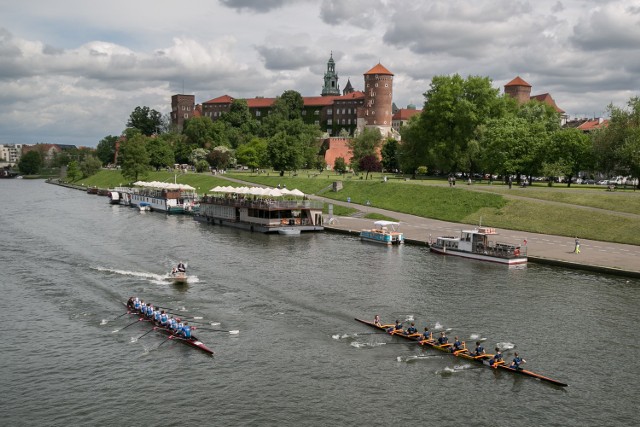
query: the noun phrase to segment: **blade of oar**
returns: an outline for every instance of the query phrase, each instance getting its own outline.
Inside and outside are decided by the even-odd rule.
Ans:
[[[123,330],[129,327],[130,326],[131,326],[144,319],[140,318],[134,322],[131,323],[120,329],[119,331]]]
[[[152,332],[156,330],[157,328],[158,327],[153,327],[153,328],[142,335],[139,337],[135,339],[138,340]]]
[[[197,330],[207,331],[216,332],[227,332],[232,335],[240,334],[238,333],[241,331],[237,330],[225,330],[215,329],[203,328],[195,327],[192,329]]]
[[[126,315],[132,313],[128,311],[118,316],[113,319],[112,319],[108,321],[113,321],[122,317]]]
[[[169,337],[162,341],[162,342],[152,349],[152,350],[156,350],[162,345],[168,341],[173,339],[174,337],[174,335],[170,335]]]

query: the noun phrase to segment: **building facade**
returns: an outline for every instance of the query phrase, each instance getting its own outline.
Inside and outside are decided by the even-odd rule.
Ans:
[[[10,166],[14,166],[18,163],[20,159],[22,154],[23,144],[0,144],[0,167]]]
[[[365,97],[364,101],[363,124],[364,128],[375,128],[379,129],[382,136],[385,137],[391,133],[392,125],[392,112],[393,78],[393,74],[379,63],[364,74],[364,80],[365,86],[364,93]]]
[[[172,96],[171,103],[171,118],[172,122],[178,129],[182,130],[185,121],[193,117],[196,110],[195,99],[195,95],[176,94]]]
[[[532,100],[547,104],[555,109],[559,113],[561,120],[561,125],[564,125],[567,121],[568,116],[564,110],[557,106],[556,102],[549,93],[545,93],[537,95],[531,95],[532,86],[521,78],[518,76],[504,85],[504,92],[508,95],[516,100],[519,105],[521,105]]]

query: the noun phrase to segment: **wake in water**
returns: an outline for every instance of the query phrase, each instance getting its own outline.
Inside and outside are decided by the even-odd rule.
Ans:
[[[495,345],[502,351],[510,350],[514,348],[515,348],[515,344],[508,342],[500,342]]]
[[[451,368],[452,367],[446,367],[442,370],[436,371],[436,375],[440,375],[447,376],[455,374],[461,372],[463,372],[468,369],[472,368],[470,364],[466,364],[462,365],[456,365]]]
[[[162,284],[166,285],[172,282],[172,278],[170,273],[164,274],[163,275],[145,272],[130,271],[105,267],[97,266],[99,267],[91,267],[95,270],[105,272],[127,276],[135,277],[145,279],[149,281],[154,284]],[[199,283],[199,278],[196,276],[187,276],[187,283],[192,284]]]
[[[436,359],[440,359],[443,357],[440,355],[413,355],[409,356],[398,356],[397,359],[398,362],[415,362],[419,361]]]
[[[354,341],[350,343],[350,345],[356,348],[379,347],[378,346],[386,345],[386,343],[382,342],[367,342],[365,343],[363,342]]]

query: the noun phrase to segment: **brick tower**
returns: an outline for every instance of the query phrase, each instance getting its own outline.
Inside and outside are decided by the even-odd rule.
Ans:
[[[364,108],[363,113],[364,127],[371,128],[378,128],[383,137],[387,137],[391,131],[392,127],[392,105],[393,83],[393,74],[380,63],[364,74],[364,81],[365,85],[364,94]]]
[[[505,93],[515,99],[519,105],[523,104],[530,101],[531,95],[531,85],[518,76],[512,80],[504,86]]]

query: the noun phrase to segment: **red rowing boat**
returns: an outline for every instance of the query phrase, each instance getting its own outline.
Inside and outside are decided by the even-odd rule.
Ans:
[[[465,359],[479,363],[489,367],[488,359],[490,359],[493,355],[488,354],[481,357],[475,357],[469,354],[460,352],[452,353],[449,346],[439,346],[436,341],[429,341],[421,340],[421,337],[408,336],[401,333],[395,334],[391,333],[390,335],[395,336],[445,352],[453,356]],[[498,364],[497,369],[505,370],[517,374],[519,374],[531,377],[562,387],[568,386],[568,384],[549,378],[528,370],[511,368],[504,364]],[[372,327],[386,332],[388,328],[395,326],[393,325],[384,325],[378,326],[372,322],[361,319],[355,318],[355,320]]]
[[[213,355],[214,351],[209,348],[203,343],[194,336],[193,335],[188,339],[177,335],[172,331],[168,328],[157,324],[153,321],[145,317],[138,311],[134,309],[136,308],[130,306],[125,303],[125,305],[129,311],[129,314],[140,316],[143,316],[142,320],[151,322],[156,330],[165,334],[169,336],[168,339],[172,340],[179,341],[187,345],[201,350],[208,354]]]

